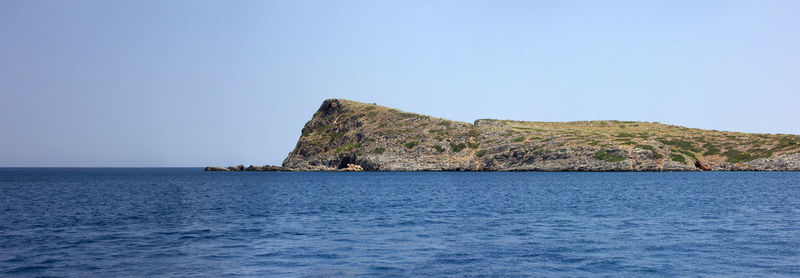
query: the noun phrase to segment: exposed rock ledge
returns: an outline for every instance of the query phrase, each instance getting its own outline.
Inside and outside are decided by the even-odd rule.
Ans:
[[[222,171],[226,172],[235,171],[293,171],[293,169],[283,167],[279,166],[266,165],[262,166],[255,166],[251,165],[246,168],[242,165],[236,165],[238,166],[221,167],[209,166],[205,168],[205,171]]]

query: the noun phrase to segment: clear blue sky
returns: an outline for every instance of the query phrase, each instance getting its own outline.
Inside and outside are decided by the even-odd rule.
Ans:
[[[0,0],[0,166],[191,166],[245,164],[279,164],[292,149],[302,127],[325,98],[345,98],[469,122],[479,118],[555,121],[612,119],[662,122],[700,128],[751,132],[800,134],[800,1],[318,1],[68,1]]]

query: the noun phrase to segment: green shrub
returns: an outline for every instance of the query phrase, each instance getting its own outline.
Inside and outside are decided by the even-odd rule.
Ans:
[[[525,136],[521,136],[523,137],[519,137],[512,140],[512,142],[521,142],[525,141]]]
[[[357,149],[357,148],[361,147],[361,143],[349,143],[349,144],[342,146],[341,146],[334,151],[334,153],[337,153],[349,151],[353,149]]]
[[[396,112],[396,114],[403,118],[412,118],[417,116],[417,114],[406,112]]]
[[[445,134],[446,132],[446,130],[444,129],[430,129],[429,131],[430,133],[439,134]]]
[[[679,150],[675,150],[678,152],[694,159],[697,160],[697,158],[695,154],[691,152],[686,150],[678,149]]]
[[[674,153],[670,155],[672,161],[680,162],[681,163],[686,164],[686,160],[684,156],[680,154],[679,154]]]
[[[468,131],[467,135],[470,137],[476,137],[480,136],[480,131],[476,129],[472,129]]]
[[[720,153],[720,149],[716,148],[715,146],[710,143],[705,143],[703,146],[706,150],[703,155],[713,155],[718,154]]]
[[[798,143],[793,140],[789,138],[780,138],[777,145],[773,148],[771,149],[776,150],[778,150],[786,148],[787,149],[792,149],[796,147],[797,147]]]
[[[376,148],[373,152],[376,154],[381,154],[385,152],[385,148],[379,147],[381,148]]]
[[[526,131],[531,132],[531,131],[536,132],[545,131],[542,129],[531,127],[513,127],[511,128],[518,132],[522,131]]]
[[[693,152],[700,152],[701,150],[693,145],[692,143],[687,141],[676,139],[674,140],[658,140],[661,142],[665,144],[674,146],[682,149],[689,150]]]
[[[720,149],[719,149],[712,147],[708,149],[707,149],[704,155],[715,155],[720,153],[721,152]]]
[[[342,138],[344,136],[344,132],[332,132],[334,133],[329,133],[330,139],[329,137],[329,142],[333,142],[338,139]]]
[[[469,148],[473,149],[477,149],[480,145],[480,143],[474,143],[468,142],[467,144]]]
[[[761,154],[757,155],[760,157],[768,157],[772,156],[773,153],[777,151],[787,151],[800,147],[796,142],[789,138],[780,138],[776,145],[768,150],[764,150]]]
[[[618,137],[635,137],[635,135],[630,133],[623,132],[616,135]]]
[[[464,143],[455,144],[453,143],[450,143],[450,147],[453,152],[459,152],[467,147],[466,146]]]
[[[487,154],[488,151],[484,149],[485,150],[480,150],[475,153],[475,154],[477,157],[481,157]]]
[[[366,116],[371,117],[377,116],[378,113],[375,111],[373,111],[368,113],[367,112]]]
[[[607,153],[607,152],[601,150],[596,153],[595,152],[594,158],[605,161],[614,162],[616,162],[623,161],[625,158],[621,156]]]
[[[436,149],[437,152],[441,153],[445,151],[445,149],[438,145],[434,145],[433,148]]]
[[[320,133],[324,132],[330,129],[331,127],[331,125],[329,124],[327,125],[320,126],[315,129],[315,132]]]
[[[735,149],[731,149],[727,151],[722,154],[727,157],[727,162],[732,163],[736,163],[749,161],[754,159],[756,158],[747,153]]]
[[[410,149],[416,146],[419,143],[416,141],[410,141],[412,142],[405,143],[404,146],[408,149]]]

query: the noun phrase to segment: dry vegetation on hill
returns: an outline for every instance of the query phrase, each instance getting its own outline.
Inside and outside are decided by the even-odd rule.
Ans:
[[[303,129],[295,149],[283,163],[287,167],[308,170],[336,170],[350,164],[360,165],[366,170],[460,170],[633,171],[686,170],[710,169],[717,170],[781,170],[781,168],[759,169],[758,163],[772,163],[767,160],[780,158],[787,167],[797,167],[796,162],[800,148],[800,135],[757,134],[696,129],[658,123],[621,121],[537,122],[483,119],[472,124],[405,112],[377,105],[345,100],[326,100]]]

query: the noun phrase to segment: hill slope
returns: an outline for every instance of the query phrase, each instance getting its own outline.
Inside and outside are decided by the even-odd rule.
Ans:
[[[707,170],[800,170],[800,135],[755,134],[696,129],[650,122],[603,121],[555,122],[532,122],[486,119],[477,120],[472,124],[405,112],[377,105],[338,99],[330,99],[325,101],[310,121],[306,123],[295,148],[282,163],[284,167],[302,170],[334,170],[347,168],[348,164],[357,165],[368,171],[684,171]]]

